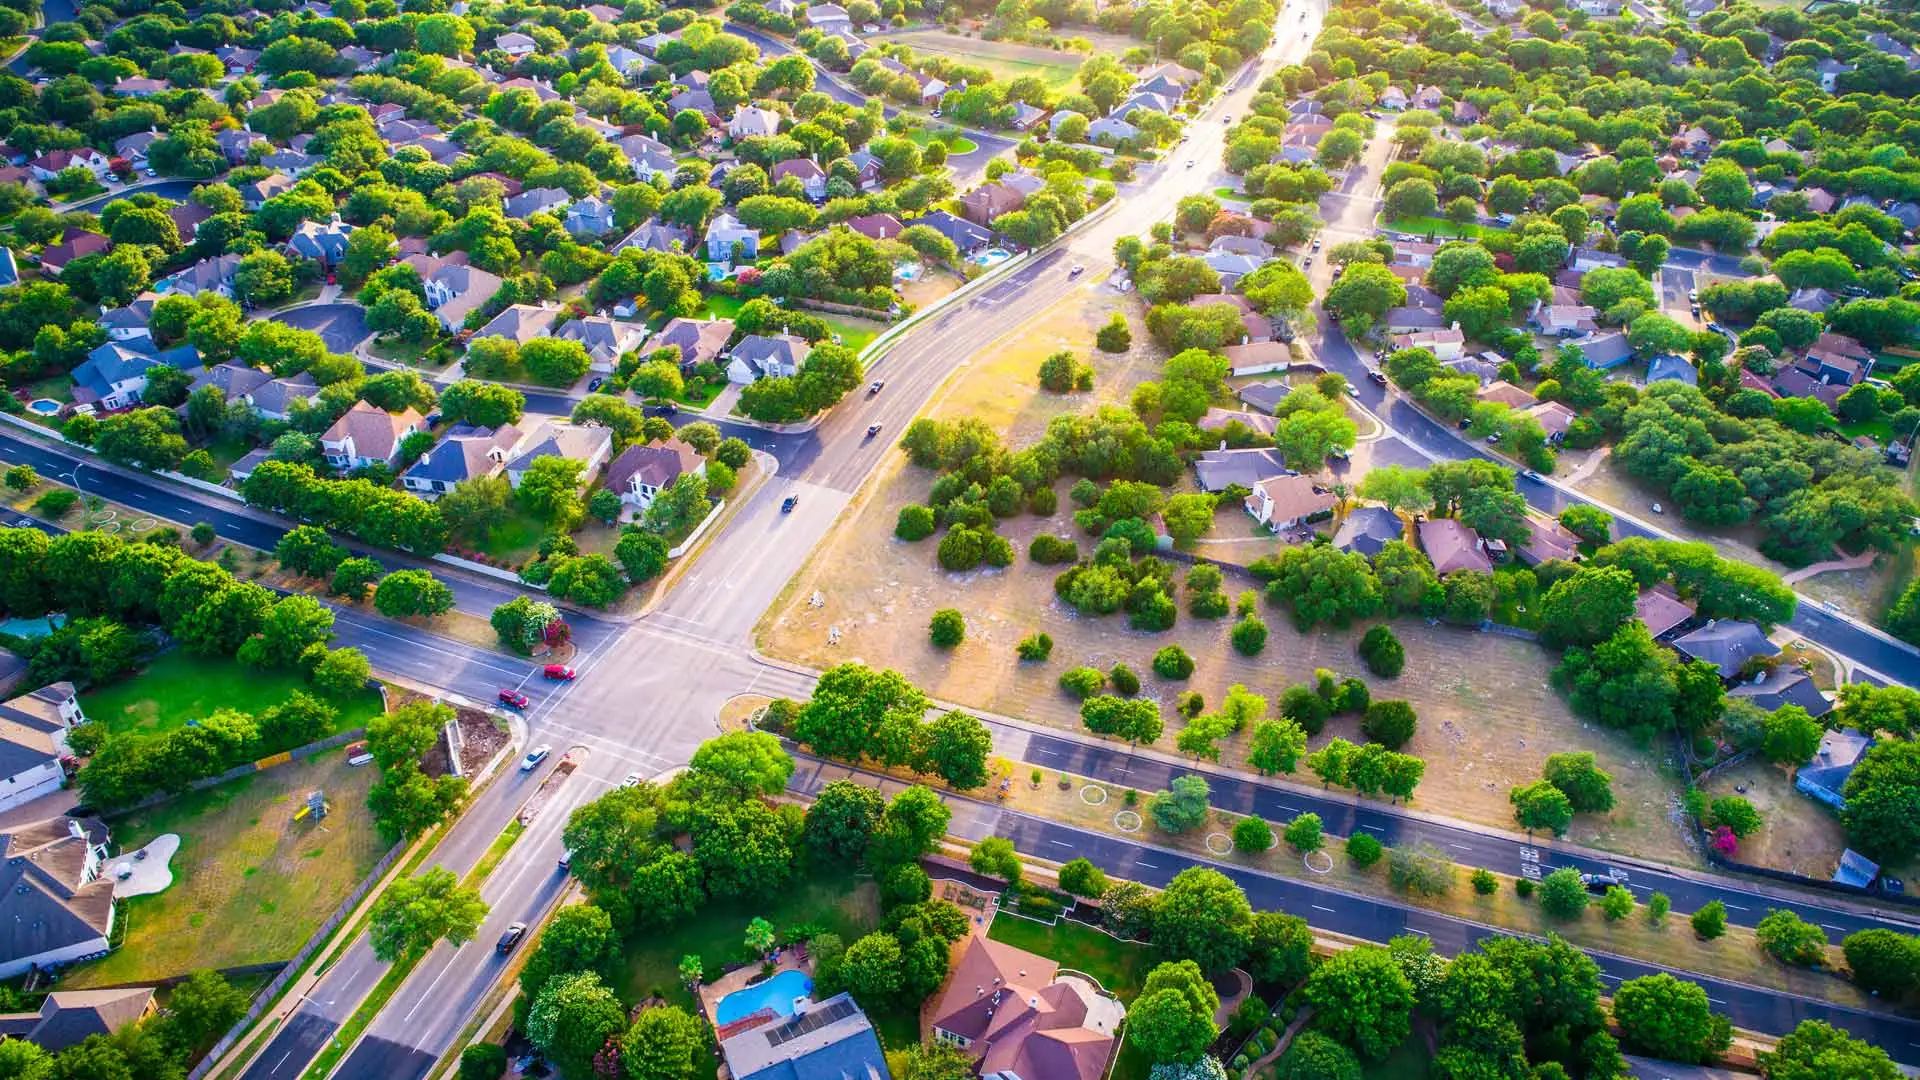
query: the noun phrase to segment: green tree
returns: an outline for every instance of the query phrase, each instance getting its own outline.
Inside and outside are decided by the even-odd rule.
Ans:
[[[703,1068],[711,1065],[710,1038],[707,1028],[699,1018],[676,1006],[656,1006],[642,1011],[620,1040],[621,1065],[630,1080],[697,1080]]]
[[[1584,911],[1588,903],[1589,897],[1579,871],[1570,867],[1563,867],[1554,871],[1541,880],[1539,893],[1542,910],[1557,918],[1572,919],[1579,917]]]
[[[1686,1064],[1710,1063],[1731,1044],[1731,1025],[1726,1018],[1713,1013],[1705,990],[1696,984],[1662,973],[1626,981],[1615,990],[1612,1014],[1621,1031],[1623,1044],[1630,1050]]]
[[[376,957],[391,964],[404,956],[422,954],[440,939],[460,944],[472,939],[488,909],[475,889],[462,887],[451,871],[435,866],[414,877],[403,877],[390,884],[376,901],[369,918],[369,935]]]
[[[1793,1031],[1778,1040],[1772,1052],[1759,1054],[1760,1072],[1769,1080],[1826,1080],[1843,1077],[1853,1080],[1895,1080],[1903,1074],[1883,1050],[1818,1020],[1804,1020]]]
[[[1696,935],[1705,940],[1714,940],[1724,935],[1727,923],[1725,904],[1718,900],[1713,900],[1696,911],[1689,920]]]
[[[452,610],[454,600],[451,588],[424,570],[400,570],[388,574],[381,579],[374,593],[374,607],[382,614],[392,618],[419,616],[438,616]]]
[[[612,990],[606,986],[595,971],[557,973],[541,988],[527,1014],[526,1035],[565,1076],[592,1076],[594,1058],[611,1037],[618,1035],[626,1024],[626,1010]]]
[[[1615,804],[1610,785],[1612,777],[1598,767],[1593,753],[1583,751],[1550,754],[1543,766],[1544,779],[1565,794],[1573,811],[1577,813],[1607,813]]]
[[[1313,1026],[1368,1060],[1384,1060],[1409,1035],[1414,996],[1413,987],[1386,949],[1371,945],[1364,945],[1336,954],[1320,964],[1308,978],[1301,992],[1304,1001],[1315,1008]]]
[[[1219,973],[1230,969],[1245,958],[1251,942],[1252,910],[1240,888],[1220,872],[1199,866],[1179,872],[1154,902],[1151,920],[1153,942],[1164,956],[1193,960],[1203,971]]]
[[[1517,822],[1531,834],[1534,830],[1546,830],[1557,836],[1563,835],[1571,823],[1575,812],[1565,793],[1545,779],[1510,789],[1509,795]]]
[[[1128,1030],[1131,1037],[1155,1064],[1192,1062],[1198,1058],[1220,1033],[1213,1020],[1220,1001],[1199,965],[1190,960],[1162,963],[1149,973],[1140,994],[1128,1009]]]
[[[1756,939],[1760,946],[1781,963],[1805,967],[1819,967],[1825,962],[1827,942],[1825,932],[1818,926],[1803,919],[1793,911],[1785,909],[1773,909],[1756,926]]]

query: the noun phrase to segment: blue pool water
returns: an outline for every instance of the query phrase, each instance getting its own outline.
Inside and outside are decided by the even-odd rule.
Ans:
[[[801,971],[787,969],[764,981],[729,994],[720,1000],[715,1007],[714,1024],[722,1027],[740,1020],[762,1009],[770,1009],[779,1017],[784,1018],[793,1015],[793,999],[810,995],[813,987],[811,979]]]
[[[969,261],[984,267],[994,266],[1011,258],[1011,253],[999,248],[992,248],[969,257]]]
[[[729,268],[726,264],[707,263],[707,274],[710,281],[717,282],[725,280],[729,273]]]
[[[59,401],[47,398],[39,398],[28,403],[27,408],[34,412],[46,415],[54,415],[61,411],[62,406]]]

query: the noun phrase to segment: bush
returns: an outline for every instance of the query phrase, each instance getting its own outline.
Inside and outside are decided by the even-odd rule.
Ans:
[[[1084,857],[1079,857],[1062,866],[1058,877],[1060,888],[1076,896],[1097,898],[1107,890],[1109,883],[1103,871]]]
[[[957,609],[941,609],[933,615],[930,625],[930,635],[932,643],[937,647],[951,649],[964,642],[966,632],[964,616]]]
[[[1540,884],[1540,896],[1542,909],[1551,916],[1563,919],[1578,918],[1586,908],[1589,897],[1579,871],[1570,867],[1563,867],[1547,875]]]
[[[1287,843],[1298,852],[1307,853],[1319,850],[1324,845],[1324,835],[1321,817],[1313,813],[1305,813],[1295,818],[1287,827],[1284,833]]]
[[[1191,720],[1200,715],[1206,709],[1203,695],[1196,691],[1188,690],[1177,694],[1173,705],[1176,713],[1186,719]]]
[[[1257,615],[1248,613],[1233,628],[1230,635],[1232,644],[1236,651],[1246,656],[1258,655],[1264,648],[1268,634],[1268,627]]]
[[[1108,681],[1115,691],[1123,696],[1130,697],[1137,695],[1142,685],[1138,677],[1125,663],[1116,663],[1108,673]]]
[[[1016,655],[1024,662],[1044,662],[1049,659],[1053,645],[1050,635],[1039,631],[1022,639],[1016,646]]]
[[[1690,922],[1696,934],[1704,940],[1712,940],[1723,936],[1726,931],[1727,921],[1724,903],[1715,899],[1696,911],[1691,917]]]
[[[1455,878],[1455,864],[1436,847],[1426,843],[1417,843],[1410,846],[1395,847],[1388,854],[1389,881],[1394,887],[1413,895],[1438,896],[1451,892]]]
[[[1417,719],[1415,712],[1408,702],[1395,700],[1373,702],[1367,709],[1361,727],[1368,738],[1391,749],[1397,750],[1411,738],[1416,729]]]
[[[505,1074],[508,1062],[507,1050],[501,1045],[489,1043],[479,1043],[467,1047],[460,1056],[459,1080],[497,1080]]]
[[[933,511],[928,507],[916,504],[910,504],[901,508],[898,515],[894,534],[897,538],[911,542],[922,540],[932,535],[935,530],[935,521]]]
[[[1096,336],[1096,345],[1102,352],[1119,353],[1127,351],[1131,343],[1131,331],[1123,313],[1115,312],[1107,323],[1098,330]]]
[[[1381,842],[1368,833],[1357,832],[1347,839],[1345,846],[1347,856],[1356,867],[1366,869],[1377,863],[1382,856],[1384,848]]]
[[[1536,884],[1531,878],[1515,878],[1515,891],[1518,896],[1524,899],[1532,896],[1536,890]]]
[[[1246,817],[1237,822],[1232,831],[1232,841],[1237,851],[1250,854],[1266,851],[1273,846],[1274,840],[1271,828],[1263,821],[1256,817]]]
[[[1498,880],[1488,869],[1480,868],[1474,871],[1470,878],[1471,884],[1475,893],[1484,896],[1493,894],[1498,888]]]
[[[1058,501],[1057,492],[1049,485],[1042,485],[1028,494],[1028,508],[1031,514],[1043,517],[1050,516],[1056,512]]]
[[[1297,685],[1287,688],[1282,694],[1278,706],[1281,716],[1299,725],[1307,734],[1312,735],[1320,732],[1330,714],[1330,704],[1311,686]]]
[[[1152,662],[1153,671],[1163,679],[1174,680],[1184,680],[1191,676],[1195,668],[1193,659],[1179,645],[1168,645],[1155,652]]]
[[[1381,624],[1370,628],[1362,638],[1358,647],[1359,654],[1369,671],[1378,676],[1389,678],[1397,676],[1404,669],[1405,657],[1404,648],[1387,625]]]
[[[1334,712],[1339,714],[1356,713],[1366,713],[1371,703],[1370,691],[1364,682],[1356,678],[1347,678],[1341,682],[1334,695],[1331,704]]]
[[[1059,679],[1059,686],[1072,697],[1083,700],[1099,692],[1105,688],[1107,680],[1105,673],[1093,668],[1081,666],[1070,669],[1062,674]]]
[[[78,500],[78,493],[70,489],[56,488],[45,492],[33,503],[35,511],[45,518],[56,519],[66,514]]]
[[[1044,565],[1058,565],[1074,563],[1079,557],[1077,543],[1070,539],[1046,533],[1040,533],[1030,543],[1028,554],[1031,562]]]

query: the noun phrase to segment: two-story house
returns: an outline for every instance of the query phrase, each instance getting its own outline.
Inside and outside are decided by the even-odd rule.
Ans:
[[[358,401],[320,436],[322,453],[329,465],[339,469],[352,469],[378,464],[391,466],[398,458],[402,441],[409,435],[426,429],[424,418],[410,406],[399,413],[389,413],[364,401]]]
[[[520,430],[510,424],[496,428],[460,424],[451,428],[440,443],[424,454],[401,477],[402,484],[408,490],[424,498],[432,499],[453,490],[457,485],[468,480],[499,475],[522,438]]]

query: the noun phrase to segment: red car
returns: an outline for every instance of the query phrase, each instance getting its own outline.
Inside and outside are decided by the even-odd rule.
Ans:
[[[542,671],[546,679],[557,681],[570,681],[576,677],[576,670],[563,664],[547,664]]]
[[[517,690],[504,688],[499,691],[497,696],[500,703],[516,709],[525,709],[530,700],[526,694]]]

